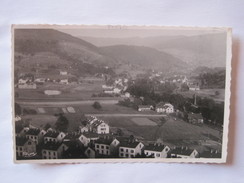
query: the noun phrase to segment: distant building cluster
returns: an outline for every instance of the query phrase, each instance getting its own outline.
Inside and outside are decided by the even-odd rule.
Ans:
[[[37,128],[31,125],[20,128],[16,128],[16,153],[17,159],[52,159],[97,158],[221,158],[221,153],[217,151],[209,149],[208,151],[200,152],[196,149],[192,149],[187,147],[172,147],[159,143],[149,143],[139,140],[133,136],[119,136],[109,132],[110,127],[107,123],[93,116],[89,116],[87,119],[86,124],[81,124],[78,132],[66,133],[54,130],[55,129],[50,128],[45,131],[44,129]]]

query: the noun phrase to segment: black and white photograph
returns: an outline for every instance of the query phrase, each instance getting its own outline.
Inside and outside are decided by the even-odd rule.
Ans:
[[[229,121],[231,53],[231,28],[220,28],[140,26],[110,25],[99,26],[73,25],[12,25],[12,89],[14,161],[18,163],[25,163],[106,162],[170,162],[225,163],[227,156],[228,127]]]

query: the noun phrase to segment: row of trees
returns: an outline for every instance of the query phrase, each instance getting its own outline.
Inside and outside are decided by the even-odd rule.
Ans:
[[[213,99],[209,98],[204,98],[197,96],[196,99],[197,106],[194,106],[195,96],[191,97],[193,98],[185,97],[180,94],[172,93],[174,92],[168,88],[170,87],[165,87],[165,89],[161,88],[162,89],[160,93],[156,93],[154,90],[155,86],[152,84],[154,83],[149,80],[144,78],[145,79],[139,79],[129,85],[128,90],[132,95],[136,96],[136,97],[133,104],[130,103],[130,101],[125,101],[119,103],[123,105],[130,107],[130,106],[147,105],[151,105],[155,106],[156,104],[160,102],[165,102],[170,103],[176,107],[174,108],[187,113],[192,112],[197,113],[201,113],[206,122],[210,121],[217,124],[221,125],[223,124],[224,110],[224,103],[216,103]]]

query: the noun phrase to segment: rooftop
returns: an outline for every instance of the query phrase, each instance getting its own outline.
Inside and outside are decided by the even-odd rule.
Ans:
[[[49,131],[43,136],[45,137],[49,137],[56,138],[59,134],[59,132],[53,131]]]
[[[47,150],[54,150],[54,151],[58,149],[61,145],[63,143],[50,142],[46,142],[48,143],[44,143],[42,147],[43,151],[44,149]]]
[[[174,148],[171,152],[171,154],[175,154],[182,155],[190,156],[193,151],[194,150],[187,148],[189,147],[178,147]]]
[[[120,147],[125,147],[132,148],[136,148],[139,144],[140,142],[135,141],[131,142],[129,141],[125,142],[127,141],[123,141],[120,143]]]
[[[145,150],[153,151],[162,152],[166,146],[161,144],[150,144],[146,146],[145,145]]]
[[[40,129],[36,128],[30,128],[26,133],[26,135],[38,135],[40,133]]]

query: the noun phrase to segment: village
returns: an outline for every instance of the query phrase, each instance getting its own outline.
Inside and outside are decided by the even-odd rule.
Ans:
[[[134,115],[139,117],[131,119],[138,125],[145,125],[156,124],[146,116],[158,117],[161,120],[170,119],[177,122],[181,120],[201,128],[204,123],[211,123],[212,119],[206,117],[206,114],[203,116],[198,105],[199,97],[196,92],[201,90],[199,82],[191,81],[184,75],[174,75],[170,77],[162,77],[162,73],[153,71],[146,76],[147,80],[153,84],[153,90],[156,96],[158,91],[160,92],[160,87],[167,85],[171,87],[178,97],[180,91],[185,90],[194,92],[192,97],[188,101],[184,99],[184,105],[178,104],[181,99],[167,100],[160,99],[158,103],[147,95],[142,94],[138,95],[136,89],[138,80],[130,78],[126,76],[113,78],[101,75],[99,77],[95,76],[86,79],[91,84],[97,80],[103,80],[100,78],[105,78],[100,87],[99,93],[90,93],[92,105],[95,110],[94,115],[81,111],[87,116],[85,121],[80,120],[78,129],[71,131],[57,129],[53,126],[47,127],[36,126],[31,123],[27,125],[23,123],[26,114],[22,111],[16,117],[15,127],[16,133],[16,155],[18,159],[41,159],[80,158],[221,158],[221,150],[218,148],[212,148],[211,144],[206,148],[195,148],[184,144],[180,145],[169,143],[164,144],[163,141],[158,141],[134,135],[133,133],[129,135],[119,128],[116,131],[112,130],[108,123],[105,121],[110,119],[99,119],[97,112],[103,106],[102,101],[110,101],[115,98],[116,105],[124,107],[127,111],[131,111],[130,114],[117,114],[125,116]],[[48,78],[36,78],[30,74],[21,75],[16,86],[17,90],[32,91],[41,88],[47,83],[54,83],[62,86],[83,85],[85,81],[79,82],[79,79],[68,79],[69,72],[60,70],[59,77],[55,80]],[[75,115],[76,111],[72,106],[66,108],[62,106],[61,115],[68,113]],[[60,95],[62,91],[56,90],[45,90],[43,95],[52,96]],[[45,116],[45,107],[38,107],[38,112]],[[220,125],[214,119],[213,124]],[[160,129],[161,122],[157,124]],[[139,88],[141,92],[145,88]]]

